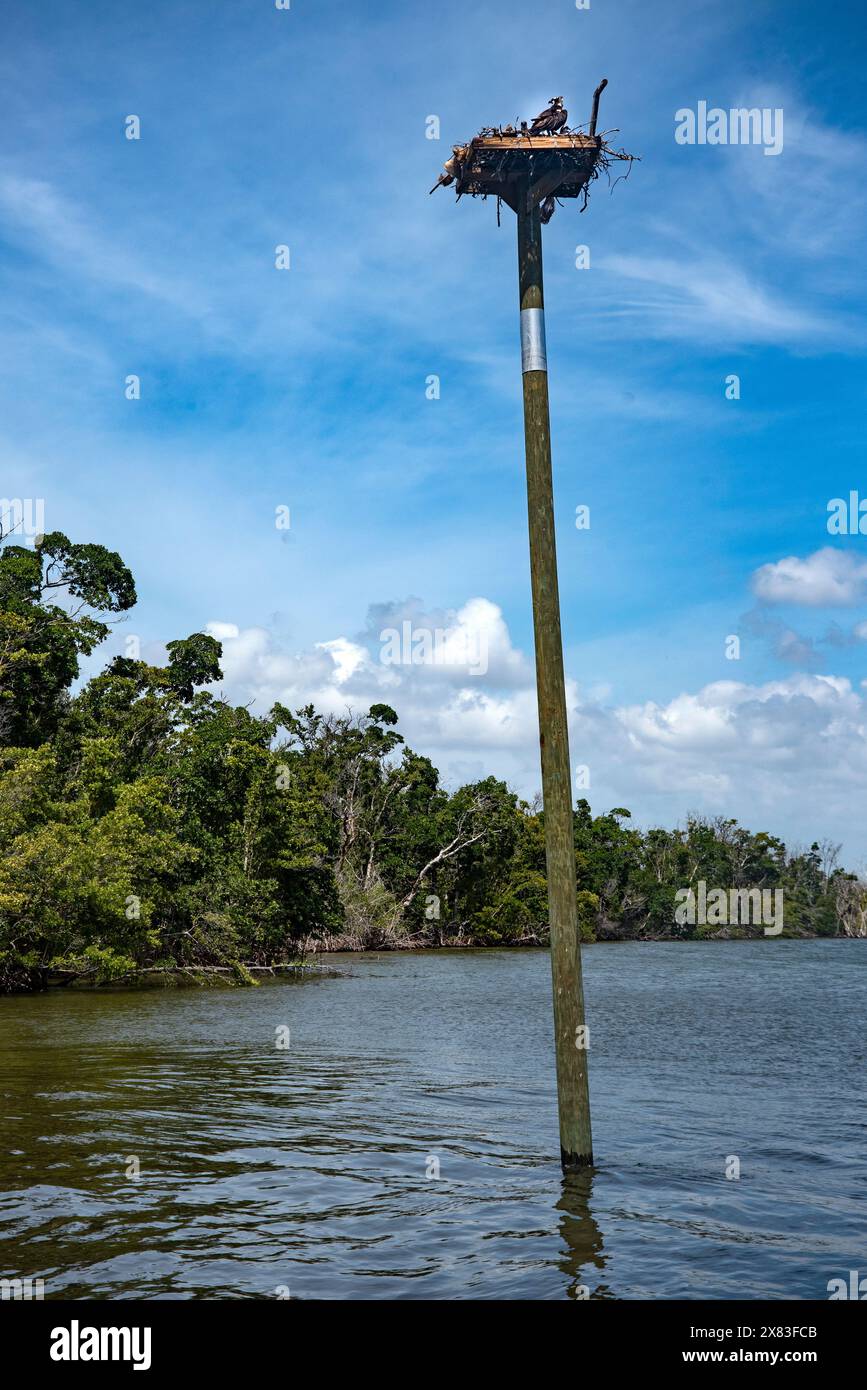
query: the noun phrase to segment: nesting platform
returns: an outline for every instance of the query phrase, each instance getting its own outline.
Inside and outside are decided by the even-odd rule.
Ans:
[[[504,135],[497,132],[486,132],[454,150],[456,194],[462,195],[499,197],[515,210],[522,192],[526,193],[529,209],[549,197],[574,198],[584,195],[602,153],[602,137],[576,132],[565,132],[557,135],[520,133]]]

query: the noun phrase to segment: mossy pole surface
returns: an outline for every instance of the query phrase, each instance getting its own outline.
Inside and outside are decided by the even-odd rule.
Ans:
[[[538,206],[530,207],[526,184],[517,197],[518,248],[523,384],[530,552],[547,871],[561,1164],[568,1169],[592,1164],[592,1145],[580,947],[578,933],[572,794],[556,557],[547,373],[545,352],[541,225]]]

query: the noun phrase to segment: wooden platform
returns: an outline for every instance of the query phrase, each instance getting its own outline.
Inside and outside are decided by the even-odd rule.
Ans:
[[[580,133],[544,134],[486,132],[454,151],[460,169],[455,183],[458,195],[500,197],[514,208],[522,190],[526,190],[531,204],[536,205],[551,194],[561,199],[581,196],[595,168],[601,149],[601,138]]]
[[[520,132],[513,135],[501,135],[495,134],[475,137],[466,148],[483,149],[519,149],[525,151],[530,149],[534,151],[579,149],[586,150],[597,150],[601,137],[588,135],[578,132],[553,135],[547,134],[533,134]]]

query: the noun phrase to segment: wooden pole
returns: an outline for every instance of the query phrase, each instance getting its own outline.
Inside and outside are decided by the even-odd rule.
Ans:
[[[528,184],[523,184],[516,199],[528,512],[548,890],[559,1123],[562,1166],[567,1169],[589,1165],[593,1162],[580,946],[579,942],[572,796],[555,541],[542,268],[541,224],[538,205],[532,207]]]

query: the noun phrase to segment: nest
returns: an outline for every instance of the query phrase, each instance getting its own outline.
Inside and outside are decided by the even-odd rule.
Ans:
[[[613,147],[607,137],[619,133],[613,130],[600,135],[565,128],[556,134],[531,134],[524,122],[520,128],[509,126],[483,129],[469,142],[455,146],[436,187],[455,184],[456,196],[495,197],[506,202],[516,211],[522,194],[527,197],[529,207],[541,205],[543,222],[549,220],[557,201],[567,198],[581,198],[581,212],[588,204],[590,186],[602,173],[606,174],[612,187],[610,171],[616,163],[627,163],[627,178],[635,156]]]

